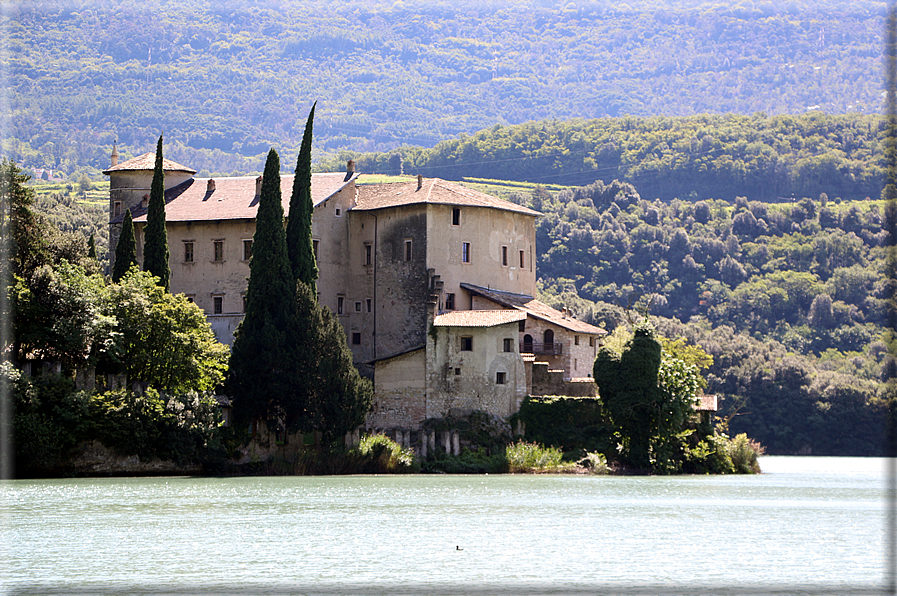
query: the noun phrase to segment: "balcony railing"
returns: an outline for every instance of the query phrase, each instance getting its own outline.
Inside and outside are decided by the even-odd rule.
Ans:
[[[527,353],[541,355],[551,355],[558,356],[562,354],[563,348],[563,344],[558,342],[545,343],[541,342],[520,342],[520,349],[521,353]]]

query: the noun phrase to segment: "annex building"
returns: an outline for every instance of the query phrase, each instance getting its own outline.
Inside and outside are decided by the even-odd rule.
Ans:
[[[592,366],[603,331],[535,299],[536,280],[535,211],[442,179],[409,178],[404,182],[366,184],[350,160],[346,172],[312,174],[313,243],[319,271],[318,301],[332,310],[342,322],[357,368],[374,381],[375,403],[366,425],[371,429],[417,429],[421,421],[453,411],[482,410],[504,417],[514,414],[527,394],[594,394],[594,383],[588,382]],[[204,310],[219,340],[229,344],[243,315],[261,176],[196,178],[194,169],[163,159],[172,293],[183,293]],[[130,209],[134,220],[138,261],[142,261],[143,232],[155,158],[152,152],[120,163],[114,149],[111,166],[103,172],[110,177],[110,255],[114,254],[125,209]],[[281,183],[284,211],[287,216],[294,176],[282,175]]]

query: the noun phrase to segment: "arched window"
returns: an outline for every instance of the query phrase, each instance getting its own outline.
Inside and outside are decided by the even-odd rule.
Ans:
[[[523,339],[523,352],[528,353],[533,353],[533,340],[532,335],[526,334]]]
[[[544,332],[544,346],[546,350],[552,350],[554,342],[554,334],[553,330],[549,329]]]

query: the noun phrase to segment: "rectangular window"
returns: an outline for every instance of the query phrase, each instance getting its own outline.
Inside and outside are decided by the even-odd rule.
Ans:
[[[224,240],[213,240],[213,261],[218,262],[224,261]]]
[[[578,359],[574,359],[574,370],[578,370]]]
[[[313,239],[313,253],[316,260],[319,258],[319,254],[318,250],[319,244],[319,240]]]
[[[242,308],[242,312],[246,314],[247,298],[245,294],[241,297]]]
[[[188,302],[192,304],[195,303],[195,296],[193,295],[186,295],[186,298]]]
[[[364,265],[368,266],[372,265],[372,244],[364,244]]]
[[[496,384],[497,384],[501,385],[506,384],[506,373],[504,372],[497,372],[496,375]]]
[[[373,312],[372,311],[372,299],[368,298],[365,302],[366,302],[366,311],[369,313]]]
[[[343,296],[338,296],[337,301],[337,314],[339,315],[343,315],[344,313],[344,301],[345,301]]]
[[[455,310],[456,306],[455,305],[455,293],[446,293],[445,306],[446,310]]]
[[[460,338],[461,340],[461,351],[471,351],[474,349],[472,348],[473,338],[470,336],[464,336]]]
[[[253,240],[249,239],[243,239],[243,260],[248,262],[251,258],[252,254],[252,248]]]
[[[524,268],[524,264],[525,260],[524,255],[524,251],[520,249],[519,254],[519,266],[522,270]]]
[[[507,338],[503,339],[503,351],[506,352],[513,352],[514,350],[514,340],[510,338]]]
[[[580,343],[580,337],[577,335],[575,335],[574,338],[574,344],[578,346]]]
[[[404,260],[409,263],[412,259],[412,240],[405,240],[404,245]]]
[[[471,255],[470,247],[470,243],[464,242],[462,245],[462,263],[470,263]]]
[[[186,241],[183,243],[184,247],[184,263],[190,263],[194,262],[194,241]]]
[[[590,338],[589,341],[589,345],[590,347],[594,347],[594,338]]]
[[[454,374],[457,376],[460,376],[461,374],[461,369],[456,367],[454,370]]]
[[[502,257],[502,266],[508,266],[508,248],[507,246],[503,246],[501,247]]]
[[[223,296],[213,296],[213,314],[219,315],[223,313]]]
[[[352,332],[352,344],[355,345],[360,345],[361,343],[361,333],[356,332]]]
[[[452,213],[452,225],[457,226],[461,225],[460,224],[460,212],[461,212],[460,208],[453,208]]]
[[[525,325],[526,321],[524,320],[522,320],[518,322],[518,329],[521,333],[525,331]]]
[[[362,312],[362,304],[359,300],[354,303],[355,307],[355,312],[359,313]]]
[[[113,204],[113,216],[116,217],[122,214],[122,202],[120,201],[114,201]]]
[[[341,217],[342,210],[339,208],[335,208],[335,216],[337,217]]]

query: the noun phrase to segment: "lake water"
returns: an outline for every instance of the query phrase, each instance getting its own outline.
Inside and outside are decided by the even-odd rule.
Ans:
[[[889,460],[866,458],[762,457],[763,474],[751,476],[612,477],[604,476],[394,476],[17,480],[2,484],[2,564],[0,584],[6,593],[65,594],[73,593],[372,594],[545,594],[586,593],[631,594],[691,593],[700,594],[883,594],[891,571],[886,553],[894,523],[887,502]]]

